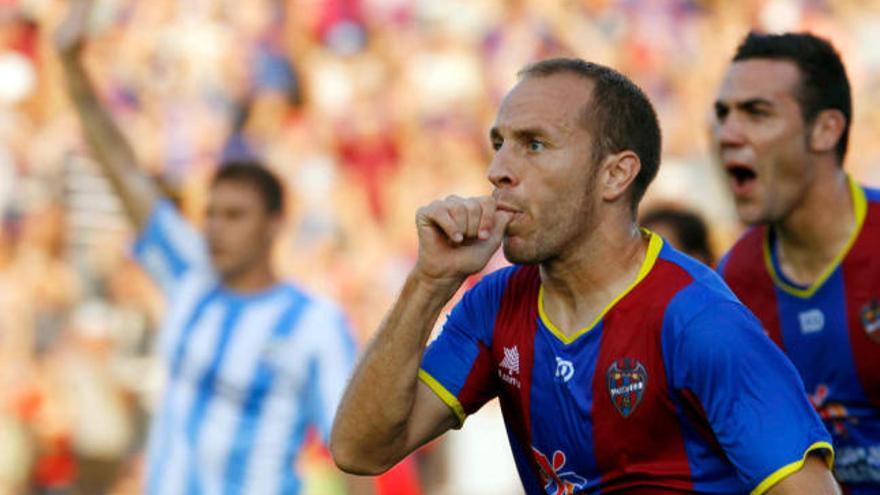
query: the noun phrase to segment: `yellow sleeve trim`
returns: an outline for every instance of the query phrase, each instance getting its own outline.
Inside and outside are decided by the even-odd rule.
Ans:
[[[438,381],[423,369],[419,369],[418,376],[444,403],[445,403],[450,407],[456,416],[459,422],[459,427],[463,424],[467,416],[459,400],[452,394]]]
[[[801,459],[782,467],[764,479],[751,493],[751,495],[762,495],[773,486],[789,475],[801,469],[808,455],[813,451],[822,449],[827,450],[827,455],[823,456],[830,470],[833,466],[834,460],[834,451],[832,446],[827,442],[816,442],[807,449]]]
[[[855,218],[855,226],[846,244],[820,276],[810,287],[804,288],[795,287],[783,281],[773,266],[770,249],[769,228],[766,232],[763,244],[764,260],[765,266],[776,286],[794,296],[806,299],[811,298],[832,274],[848,253],[861,232],[863,224],[867,215],[867,200],[864,190],[852,177],[847,176],[852,200]]]
[[[653,267],[658,257],[663,245],[663,239],[658,235],[646,229],[641,229],[644,235],[649,236],[649,243],[646,255],[641,266],[636,279],[613,300],[608,304],[589,326],[579,330],[570,336],[568,336],[557,327],[552,322],[546,313],[544,307],[544,290],[543,285],[539,288],[538,301],[538,308],[539,316],[547,329],[557,338],[565,344],[570,344],[597,326],[608,311],[646,277]]]

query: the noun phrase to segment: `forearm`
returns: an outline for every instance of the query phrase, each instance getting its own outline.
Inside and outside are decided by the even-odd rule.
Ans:
[[[62,60],[68,91],[82,126],[85,137],[99,165],[121,198],[126,212],[139,228],[145,223],[151,212],[155,202],[160,196],[159,190],[150,178],[139,167],[134,151],[125,136],[101,103],[90,79],[78,57],[64,56]]]
[[[413,418],[418,388],[418,373],[427,339],[441,311],[460,285],[461,281],[436,282],[412,273],[408,278],[396,303],[390,311],[354,373],[338,411],[331,439],[331,450],[337,463],[347,471],[364,474],[376,474],[387,469],[429,438],[421,438],[425,429],[411,423],[424,418]]]
[[[357,476],[346,474],[344,474],[344,478],[347,489],[347,493],[350,495],[375,495],[376,491],[375,485],[375,481],[372,477]]]

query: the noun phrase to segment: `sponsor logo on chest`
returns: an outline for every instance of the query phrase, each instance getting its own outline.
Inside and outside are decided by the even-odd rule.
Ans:
[[[825,325],[825,317],[821,310],[817,309],[812,309],[798,313],[798,317],[802,334],[810,334],[819,332],[823,330]]]
[[[555,379],[564,383],[568,382],[574,375],[574,366],[572,362],[573,361],[565,360],[557,356],[556,358],[556,364]]]

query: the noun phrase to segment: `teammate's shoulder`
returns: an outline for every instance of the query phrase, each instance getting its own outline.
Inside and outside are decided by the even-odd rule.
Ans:
[[[866,200],[870,203],[876,203],[880,204],[880,188],[876,188],[863,185],[862,184],[862,188],[865,194]]]
[[[764,244],[767,228],[764,226],[754,226],[748,228],[734,243],[731,247],[721,258],[716,269],[726,280],[732,272],[738,272],[763,269]]]
[[[687,275],[687,283],[682,284],[680,289],[671,300],[666,312],[685,316],[703,311],[706,308],[725,303],[740,304],[718,273],[703,263],[669,246],[664,246],[658,260],[675,265]]]

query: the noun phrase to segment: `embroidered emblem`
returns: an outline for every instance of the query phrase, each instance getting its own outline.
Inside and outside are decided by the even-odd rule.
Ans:
[[[880,302],[878,299],[874,299],[864,306],[861,311],[861,317],[862,323],[867,334],[874,342],[880,343]]]
[[[581,476],[572,471],[563,471],[567,460],[564,452],[557,450],[552,454],[552,462],[541,452],[533,446],[533,455],[540,471],[541,480],[544,484],[545,493],[552,495],[569,495],[581,492],[587,485],[587,480]]]
[[[556,357],[556,367],[555,378],[560,381],[564,383],[569,381],[573,377],[574,373],[574,367],[572,362],[568,360],[565,360],[559,357]]]
[[[645,367],[637,360],[626,358],[615,361],[606,372],[608,390],[613,405],[624,418],[628,418],[638,406],[643,396],[648,376]]]

